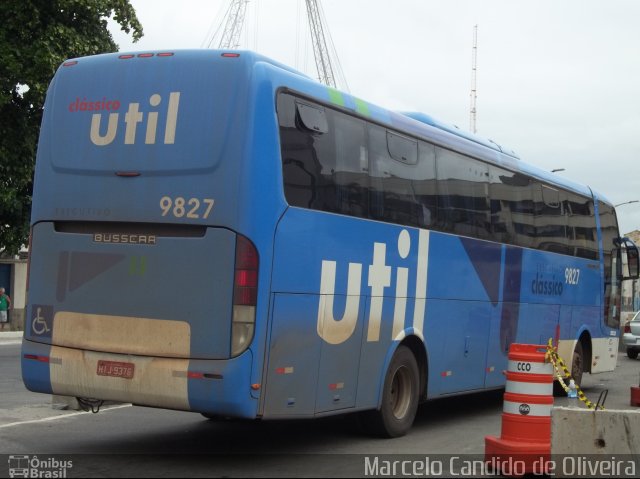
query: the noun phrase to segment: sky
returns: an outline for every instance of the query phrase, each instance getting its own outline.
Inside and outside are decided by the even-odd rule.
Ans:
[[[557,174],[590,186],[616,205],[640,199],[640,0],[319,0],[350,93],[367,101],[392,110],[424,112],[440,120],[470,131],[473,33],[477,24],[476,117],[477,133],[515,151],[523,160],[546,170],[565,169]],[[230,0],[183,0],[179,2],[150,0],[130,0],[144,29],[144,37],[136,44],[112,22],[110,28],[121,51],[128,51],[209,47],[213,33],[220,27]],[[240,48],[253,50],[317,78],[304,0],[249,0]],[[621,234],[640,229],[640,202],[623,204],[617,208]]]

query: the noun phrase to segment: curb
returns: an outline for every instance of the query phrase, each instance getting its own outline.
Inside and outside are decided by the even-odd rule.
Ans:
[[[23,331],[8,331],[6,332],[0,332],[0,339],[13,339],[22,338],[23,336]]]

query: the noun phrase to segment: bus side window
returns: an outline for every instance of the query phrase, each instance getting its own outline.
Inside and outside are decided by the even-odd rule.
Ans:
[[[342,113],[334,112],[334,125],[332,138],[334,143],[335,163],[332,178],[335,187],[337,208],[339,213],[357,217],[367,218],[369,214],[369,192],[368,161],[364,121],[358,119]]]
[[[325,110],[305,104],[301,107],[307,120],[302,120],[300,104],[290,94],[280,94],[277,101],[278,119],[280,127],[280,137],[283,172],[284,191],[287,202],[292,206],[330,211],[336,211],[335,198],[335,191],[331,177],[335,164],[334,157],[330,150],[332,141],[329,137],[329,122]],[[305,121],[317,125],[319,129],[327,129],[326,134],[304,125]],[[322,115],[324,120],[317,116]]]
[[[532,185],[530,179],[526,176],[496,167],[491,165],[490,174],[491,221],[493,236],[496,241],[504,242],[510,244],[527,247],[533,247],[535,234],[535,216]]]
[[[598,259],[598,251],[596,227],[594,205],[592,200],[572,193],[568,193],[567,205],[566,210],[568,221],[570,252],[576,256],[594,260]]]
[[[444,231],[482,239],[491,239],[489,196],[489,174],[488,165],[443,148],[436,148],[438,188],[438,226]]]
[[[313,207],[317,196],[316,189],[316,172],[317,168],[314,156],[313,138],[308,132],[300,130],[296,125],[296,107],[292,96],[281,94],[278,98],[278,116],[280,128],[280,136],[283,170],[284,191],[287,202],[293,206],[297,206],[309,208]]]
[[[566,224],[567,220],[564,213],[564,201],[559,190],[552,188],[541,183],[537,183],[534,192],[536,212],[536,239],[537,243],[535,247],[541,250],[565,254],[568,252],[568,245]]]
[[[416,226],[420,225],[421,215],[418,204],[414,196],[411,178],[415,177],[415,171],[417,167],[417,141],[393,133],[380,126],[369,124],[368,129],[369,136],[370,182],[370,216],[374,219],[405,225]]]
[[[413,190],[421,215],[420,226],[425,228],[432,227],[437,223],[437,202],[438,196],[436,178],[436,159],[435,146],[431,144],[423,142],[419,142],[418,149],[418,161],[416,174],[413,180]]]

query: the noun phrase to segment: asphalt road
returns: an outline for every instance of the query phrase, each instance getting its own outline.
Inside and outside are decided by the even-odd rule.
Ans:
[[[271,476],[275,477],[330,476],[359,476],[364,474],[363,460],[368,456],[398,454],[416,457],[443,457],[447,462],[452,455],[466,455],[478,459],[484,454],[484,439],[486,435],[500,436],[503,391],[495,391],[435,400],[421,406],[413,428],[407,436],[391,440],[373,438],[362,435],[352,416],[300,421],[243,421],[217,422],[207,421],[198,414],[119,405],[107,408],[98,414],[51,409],[51,396],[28,392],[20,382],[19,345],[0,341],[0,455],[20,455],[67,458],[74,464],[66,473],[68,477],[152,477]],[[584,376],[584,391],[594,403],[602,391],[608,388],[607,409],[629,409],[629,386],[639,384],[640,360],[631,360],[621,353],[616,372]],[[579,401],[556,397],[555,405],[580,405]],[[0,456],[0,474],[6,473],[5,462]]]

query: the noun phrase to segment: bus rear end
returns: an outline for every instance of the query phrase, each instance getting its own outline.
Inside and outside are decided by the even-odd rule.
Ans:
[[[243,156],[247,135],[249,63],[214,52],[177,52],[93,56],[66,62],[57,73],[49,89],[38,151],[34,190],[27,318],[22,362],[24,383],[33,391],[243,417],[256,417],[257,403],[250,386],[259,380],[259,371],[252,371],[252,354],[248,347],[254,335],[257,300],[259,256],[256,244],[242,230],[239,192],[243,186]]]

